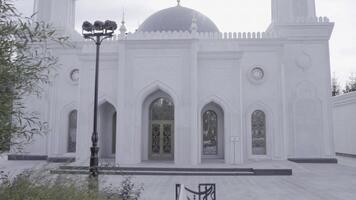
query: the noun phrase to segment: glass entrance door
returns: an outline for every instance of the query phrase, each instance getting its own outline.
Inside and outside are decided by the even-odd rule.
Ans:
[[[150,149],[151,154],[150,156],[152,160],[172,160],[173,158],[174,152],[174,146],[173,148],[174,140],[174,135],[173,133],[174,129],[173,125],[173,121],[161,121],[163,120],[156,121],[156,120],[151,122],[150,131],[151,129],[151,140]]]
[[[150,113],[149,138],[150,136],[149,143],[149,159],[154,160],[174,160],[174,105],[172,101],[167,98],[162,97],[153,101],[150,106]]]

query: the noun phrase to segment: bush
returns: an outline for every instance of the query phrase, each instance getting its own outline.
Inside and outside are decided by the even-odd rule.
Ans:
[[[104,188],[100,191],[92,191],[88,190],[88,185],[86,180],[80,180],[63,176],[59,176],[53,177],[48,174],[44,173],[40,175],[28,171],[20,174],[11,180],[3,174],[0,183],[0,199],[3,200],[135,200],[139,199],[141,192],[144,188],[140,187],[136,188],[132,182],[131,177],[126,177],[119,188],[107,187],[109,188]]]

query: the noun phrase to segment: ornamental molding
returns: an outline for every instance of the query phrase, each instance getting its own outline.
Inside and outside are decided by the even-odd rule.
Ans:
[[[74,68],[76,69],[71,70],[69,75],[71,80],[71,84],[72,82],[73,84],[78,85],[80,77],[80,70],[78,68]]]
[[[297,66],[298,67],[304,71],[306,71],[310,69],[313,65],[313,61],[311,55],[306,52],[307,51],[302,50],[302,52],[295,58],[295,62]]]
[[[258,65],[254,65],[250,67],[249,67],[247,71],[246,72],[247,79],[248,79],[250,83],[256,85],[260,85],[264,83],[268,78],[268,72],[266,71],[264,66]]]
[[[65,74],[67,82],[71,85],[77,86],[79,83],[80,75],[80,71],[78,67],[74,67],[72,66],[67,69]]]

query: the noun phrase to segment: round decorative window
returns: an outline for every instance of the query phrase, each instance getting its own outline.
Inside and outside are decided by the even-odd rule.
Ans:
[[[256,67],[254,68],[253,68],[251,72],[251,76],[255,81],[259,81],[263,79],[265,75],[263,69],[259,68],[260,67]]]
[[[246,72],[247,77],[250,83],[257,85],[261,84],[266,81],[267,77],[267,73],[266,72],[262,66],[251,66]]]
[[[75,69],[71,71],[70,75],[70,79],[74,82],[78,82],[79,80],[79,69]]]

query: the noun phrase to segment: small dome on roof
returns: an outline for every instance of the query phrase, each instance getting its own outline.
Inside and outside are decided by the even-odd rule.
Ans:
[[[162,10],[155,13],[146,19],[143,24],[141,24],[138,30],[140,32],[163,31],[190,31],[191,26],[193,17],[195,16],[197,22],[198,32],[219,32],[219,30],[212,20],[207,17],[199,12],[195,10],[178,5],[178,6],[173,7]]]

